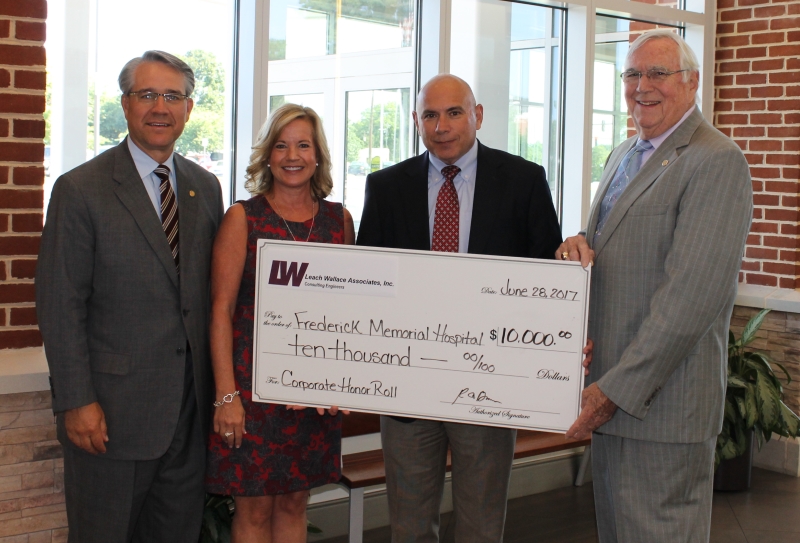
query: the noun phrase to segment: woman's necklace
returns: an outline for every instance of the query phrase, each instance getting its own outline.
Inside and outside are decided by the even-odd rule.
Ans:
[[[280,213],[275,204],[274,197],[271,205],[278,215],[283,221],[288,231],[292,237],[294,241],[298,241],[297,237],[293,233],[282,213]],[[315,223],[314,204],[312,200],[311,214],[312,212],[312,224],[309,230],[308,235],[305,242],[308,242]]]

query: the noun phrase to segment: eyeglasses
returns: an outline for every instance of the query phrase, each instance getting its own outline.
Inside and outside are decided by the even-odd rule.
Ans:
[[[135,96],[141,102],[151,104],[157,102],[159,96],[163,97],[166,104],[175,105],[180,104],[190,97],[187,95],[172,93],[161,93],[150,91],[131,91],[126,94]]]
[[[679,73],[689,71],[685,69],[674,71],[668,71],[658,68],[653,68],[645,72],[630,70],[621,73],[620,76],[624,83],[629,84],[638,83],[642,76],[646,76],[651,82],[663,82],[670,76]]]

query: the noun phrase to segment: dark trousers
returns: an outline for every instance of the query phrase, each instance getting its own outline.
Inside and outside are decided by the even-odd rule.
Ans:
[[[204,501],[205,441],[197,407],[190,353],[187,357],[182,408],[174,437],[166,453],[158,459],[142,461],[114,460],[91,454],[70,445],[64,447],[64,468],[66,503],[69,526],[69,543],[197,543],[201,525]]]

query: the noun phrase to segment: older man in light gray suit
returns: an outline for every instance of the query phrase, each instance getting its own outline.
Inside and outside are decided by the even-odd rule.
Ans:
[[[701,542],[709,540],[714,447],[721,428],[726,380],[726,342],[744,244],[752,215],[752,192],[748,166],[739,148],[705,120],[694,104],[699,77],[697,60],[684,41],[668,30],[646,32],[631,45],[622,76],[628,108],[638,133],[615,149],[608,160],[585,233],[567,239],[557,251],[558,258],[594,262],[588,335],[595,341],[594,358],[580,416],[566,435],[580,439],[593,432],[593,479],[600,542]]]
[[[123,106],[130,135],[118,146],[60,177],[55,184],[42,239],[36,278],[37,310],[49,366],[59,439],[64,449],[65,491],[70,543],[198,542],[204,495],[205,443],[213,394],[208,348],[209,274],[212,242],[222,216],[221,189],[216,177],[172,151],[192,110],[193,72],[184,62],[166,53],[150,51],[128,63],[119,75]]]

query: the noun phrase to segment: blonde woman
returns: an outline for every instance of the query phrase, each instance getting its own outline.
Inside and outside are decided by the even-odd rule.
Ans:
[[[206,487],[209,492],[235,496],[236,508],[232,529],[234,543],[306,541],[306,507],[309,489],[337,481],[340,477],[341,416],[336,410],[292,409],[279,405],[251,402],[254,291],[257,241],[263,238],[295,241],[354,244],[353,218],[341,205],[324,200],[332,188],[331,161],[321,121],[314,110],[288,103],[276,109],[261,129],[247,171],[246,187],[254,197],[236,203],[227,211],[215,241],[212,256],[210,340],[216,391],[213,431],[210,437]]]

